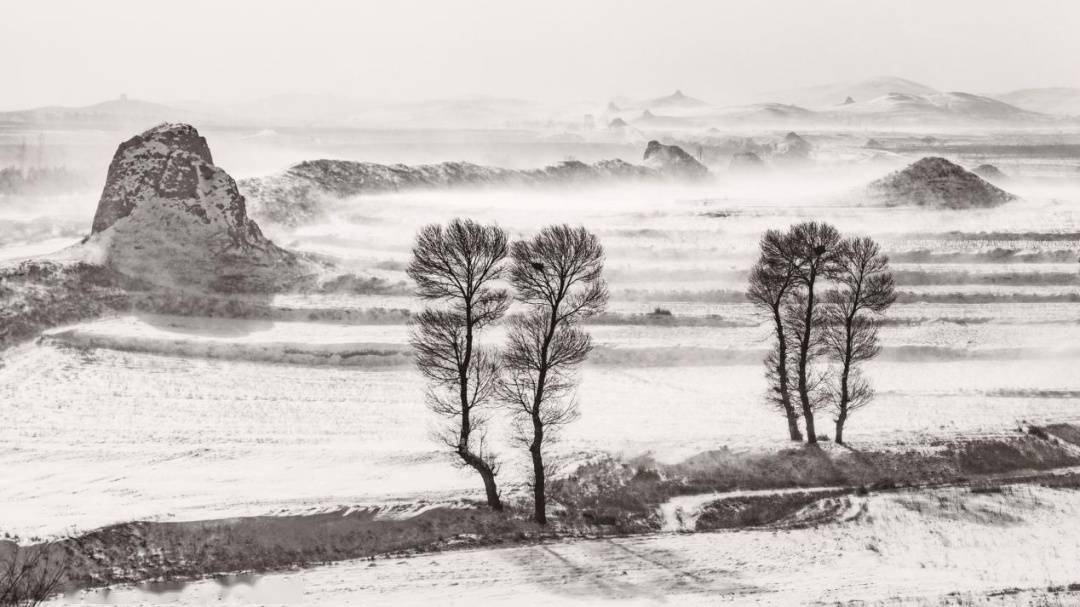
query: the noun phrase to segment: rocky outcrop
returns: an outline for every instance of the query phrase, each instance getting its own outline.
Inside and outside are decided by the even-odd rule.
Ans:
[[[666,177],[677,179],[692,180],[698,180],[709,176],[709,171],[705,166],[677,145],[663,145],[659,141],[653,140],[648,143],[643,157],[646,166],[656,170]]]
[[[773,154],[773,158],[782,162],[805,162],[809,159],[813,151],[813,146],[806,140],[794,132],[789,132],[776,146]]]
[[[937,157],[926,157],[901,170],[869,184],[868,191],[871,196],[889,205],[911,205],[953,209],[985,208],[997,206],[1017,197],[989,183],[977,175],[943,158]]]
[[[709,173],[706,168],[675,146],[661,146],[679,151],[663,152],[647,161],[643,167],[617,159],[603,160],[592,164],[571,160],[537,169],[518,170],[484,166],[465,162],[450,162],[428,165],[390,165],[340,160],[319,160],[302,162],[277,175],[240,181],[240,188],[251,202],[252,213],[261,220],[289,226],[300,225],[321,219],[340,200],[358,196],[408,190],[501,187],[552,187],[628,183],[647,181],[696,179]],[[687,164],[682,157],[690,158]]]
[[[991,164],[981,164],[972,170],[973,173],[989,181],[1002,181],[1007,179],[1007,176],[997,167]]]
[[[756,171],[764,168],[765,164],[761,157],[757,154],[753,152],[742,152],[732,155],[729,166],[732,171]]]
[[[111,163],[86,247],[97,252],[102,262],[119,273],[166,287],[202,287],[230,291],[253,291],[274,290],[315,274],[315,265],[271,243],[247,214],[245,199],[239,192],[236,183],[225,171],[214,165],[206,140],[190,125],[165,123],[121,143]]]
[[[162,124],[130,139],[119,146],[109,167],[105,187],[100,198],[93,222],[91,234],[95,234],[109,228],[118,220],[129,215],[136,206],[156,197],[177,199],[197,197],[198,170],[201,165],[213,166],[213,160],[206,141],[192,126],[179,124]]]

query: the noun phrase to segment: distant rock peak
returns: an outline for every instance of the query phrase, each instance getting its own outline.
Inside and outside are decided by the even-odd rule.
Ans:
[[[669,177],[688,179],[700,179],[709,175],[708,169],[695,158],[676,145],[665,145],[656,140],[648,141],[643,158],[646,165],[659,171]]]
[[[891,205],[905,204],[950,209],[985,208],[996,206],[1015,199],[1015,196],[989,183],[977,175],[944,158],[938,157],[925,157],[903,169],[871,183],[868,189],[871,194]]]

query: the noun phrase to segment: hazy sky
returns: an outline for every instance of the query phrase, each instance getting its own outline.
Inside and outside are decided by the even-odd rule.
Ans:
[[[239,101],[277,93],[329,93],[370,98],[413,99],[481,94],[559,100],[607,99],[617,95],[658,95],[677,88],[714,102],[735,101],[747,93],[880,75],[902,76],[947,90],[994,92],[1035,86],[1080,86],[1080,0],[678,0],[408,1],[148,1],[33,0],[5,3],[0,20],[0,110],[53,104],[81,105],[120,95],[151,100]]]

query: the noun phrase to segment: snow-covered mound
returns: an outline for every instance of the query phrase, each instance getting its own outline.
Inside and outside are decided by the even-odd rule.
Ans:
[[[869,184],[868,189],[870,195],[890,205],[912,205],[954,209],[983,208],[996,206],[1014,199],[1015,196],[996,187],[975,174],[943,158],[937,157],[926,157],[897,172]]]
[[[252,213],[260,219],[286,225],[300,225],[324,215],[329,201],[366,194],[415,189],[443,189],[465,187],[538,187],[627,182],[670,179],[677,180],[696,179],[709,174],[707,169],[679,148],[672,146],[661,146],[664,150],[646,150],[646,165],[636,165],[617,159],[604,160],[589,164],[572,159],[538,169],[519,170],[485,166],[464,162],[449,162],[427,165],[387,165],[365,162],[323,159],[298,163],[278,175],[242,180],[239,187],[252,202]]]
[[[165,123],[150,129],[121,144],[113,158],[93,222],[91,235],[82,247],[84,255],[128,276],[169,287],[206,287],[226,291],[275,290],[317,273],[316,265],[274,245],[247,215],[245,200],[232,177],[214,165],[206,140],[190,125]]]

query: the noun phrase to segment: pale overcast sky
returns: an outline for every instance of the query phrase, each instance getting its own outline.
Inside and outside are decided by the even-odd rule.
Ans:
[[[277,93],[308,92],[386,99],[416,99],[481,94],[556,100],[606,99],[618,95],[655,95],[677,89],[716,102],[736,100],[748,93],[881,75],[906,77],[941,89],[986,92],[1041,86],[1080,86],[1080,0],[646,0],[547,0],[531,2],[509,0],[260,1],[36,0],[5,3],[0,20],[0,110],[45,105],[83,105],[124,94],[147,100],[239,101]]]

